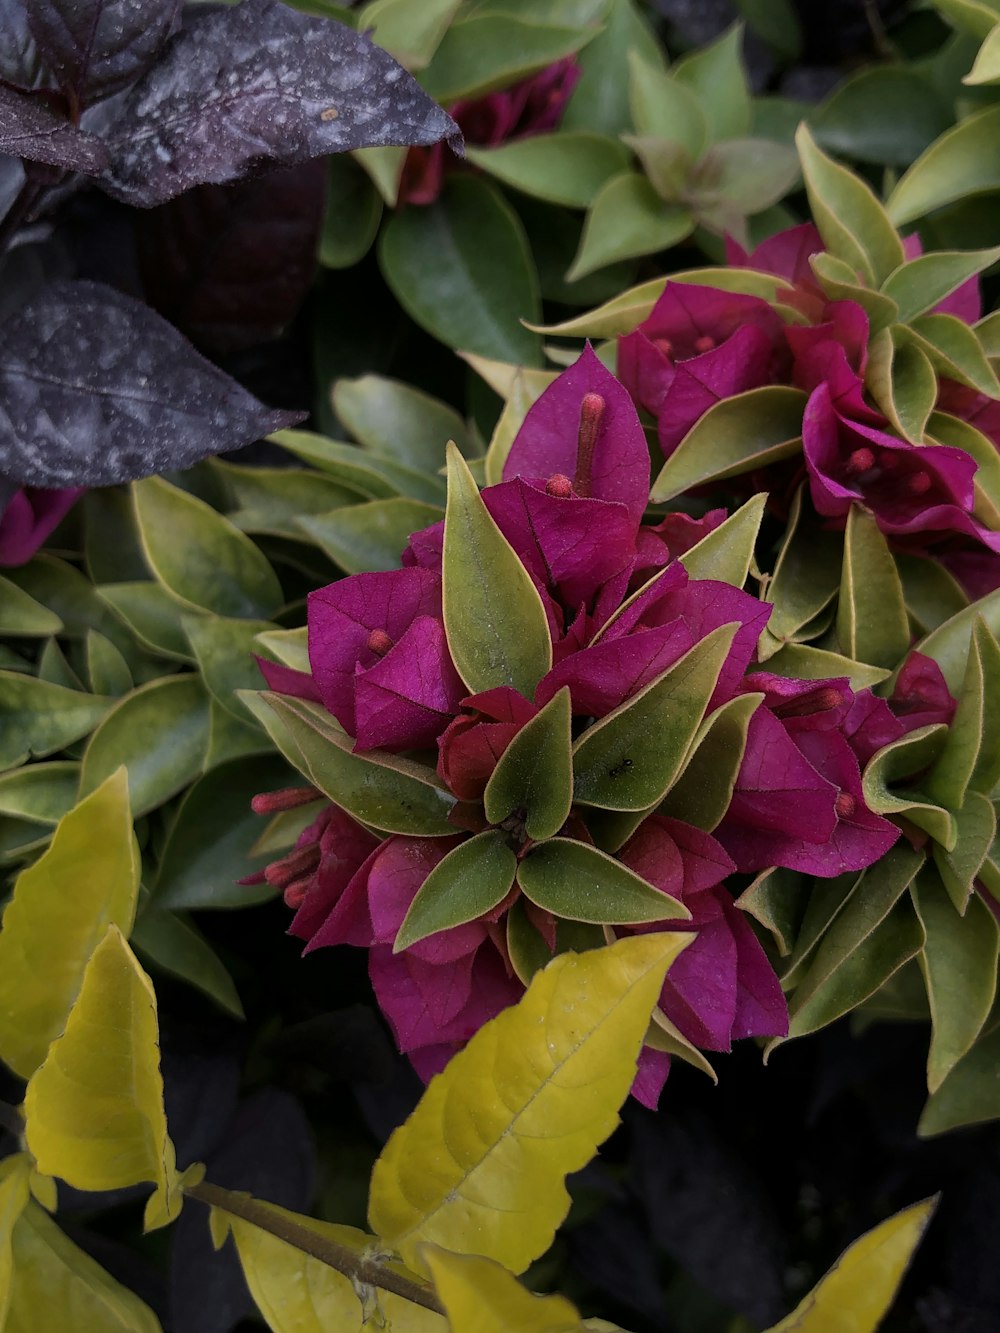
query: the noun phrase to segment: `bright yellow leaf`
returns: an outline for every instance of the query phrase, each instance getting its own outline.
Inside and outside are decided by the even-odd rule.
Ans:
[[[450,1333],[579,1333],[584,1327],[577,1312],[568,1300],[560,1296],[537,1296],[530,1293],[505,1268],[491,1260],[477,1256],[454,1254],[427,1244],[420,1252],[433,1278],[437,1294],[448,1316]]]
[[[214,1239],[220,1242],[224,1234],[221,1224],[232,1233],[248,1285],[258,1309],[273,1333],[359,1333],[368,1317],[370,1328],[388,1327],[409,1333],[448,1333],[444,1318],[398,1295],[361,1285],[357,1292],[349,1278],[331,1266],[248,1221],[219,1209],[212,1209]],[[254,1200],[255,1207],[264,1207],[278,1222],[289,1220],[360,1255],[375,1243],[372,1237],[355,1228],[317,1221]],[[379,1325],[379,1314],[387,1322]]]
[[[548,1248],[570,1205],[563,1178],[586,1164],[618,1123],[617,1112],[633,1081],[638,1053],[668,966],[691,937],[674,933],[635,935],[604,949],[560,955],[535,976],[522,1000],[482,1027],[428,1087],[413,1114],[391,1137],[373,1171],[369,1209],[371,1227],[412,1266],[419,1266],[418,1244],[427,1240],[456,1252],[482,1254],[519,1273]]]
[[[13,1276],[7,1320],[2,1333],[112,1333],[161,1333],[160,1323],[153,1312],[132,1292],[117,1282],[87,1254],[76,1246],[36,1203],[29,1201],[15,1226],[13,1236]]]
[[[920,1241],[936,1205],[936,1197],[924,1201],[898,1213],[864,1235],[846,1250],[833,1267],[790,1315],[766,1333],[873,1333],[889,1309],[913,1253]]]
[[[83,1190],[104,1191],[148,1181],[158,1185],[147,1216],[147,1225],[168,1221],[180,1210],[180,1183],[166,1124],[159,1059],[156,1001],[153,987],[118,928],[112,924],[87,965],[80,993],[69,1015],[63,1034],[53,1043],[44,1062],[29,1081],[25,1101],[25,1140],[40,1170]]]
[[[30,1158],[25,1154],[14,1154],[0,1161],[0,1331],[4,1328],[10,1296],[13,1269],[12,1242],[14,1229],[29,1200],[29,1178],[32,1170]]]
[[[129,808],[126,770],[121,768],[58,822],[49,850],[19,876],[0,928],[0,1057],[20,1076],[28,1080],[42,1062],[51,1042],[61,1032],[81,984],[85,965],[111,922],[127,935],[135,917],[140,865]]]

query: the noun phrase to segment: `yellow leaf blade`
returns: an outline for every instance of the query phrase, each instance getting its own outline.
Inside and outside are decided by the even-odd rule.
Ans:
[[[690,938],[670,933],[633,936],[604,949],[559,956],[535,976],[522,1000],[483,1027],[430,1084],[412,1116],[392,1135],[373,1171],[369,1208],[371,1227],[412,1266],[419,1265],[418,1244],[426,1240],[454,1251],[480,1253],[519,1273],[548,1247],[570,1204],[563,1178],[586,1163],[619,1122],[617,1112],[633,1081],[638,1053],[667,968]]]
[[[937,1203],[936,1196],[895,1214],[852,1244],[792,1314],[766,1333],[873,1333],[889,1309],[913,1253],[920,1241]]]
[[[40,1170],[83,1190],[104,1191],[147,1181],[156,1183],[165,1221],[176,1215],[181,1203],[173,1146],[167,1134],[159,1060],[156,1002],[152,985],[117,927],[111,925],[86,967],[80,994],[69,1015],[64,1033],[52,1044],[48,1056],[29,1082],[25,1098],[26,1142]]]
[[[4,1329],[10,1298],[13,1274],[13,1251],[12,1246],[14,1229],[29,1200],[29,1180],[32,1170],[30,1159],[26,1154],[14,1154],[0,1161],[0,1329]]]
[[[584,1327],[575,1308],[561,1296],[536,1296],[527,1291],[505,1268],[491,1260],[477,1256],[454,1254],[429,1244],[422,1248],[422,1256],[434,1280],[436,1291],[448,1317],[450,1333],[576,1333]]]
[[[0,930],[0,1056],[21,1078],[29,1079],[45,1058],[50,1043],[60,1032],[80,988],[86,963],[111,923],[128,935],[135,916],[140,867],[129,808],[126,770],[121,768],[59,821],[48,851],[19,876]]]

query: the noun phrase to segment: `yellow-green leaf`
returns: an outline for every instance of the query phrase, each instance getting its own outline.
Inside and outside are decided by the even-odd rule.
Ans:
[[[392,1135],[373,1171],[369,1209],[371,1227],[410,1264],[419,1263],[417,1248],[422,1240],[493,1258],[519,1273],[548,1248],[571,1203],[563,1181],[567,1174],[582,1167],[618,1123],[617,1111],[633,1080],[638,1053],[668,966],[687,941],[679,934],[636,935],[605,949],[559,956],[536,975],[523,999],[483,1027],[430,1084],[412,1116]]]
[[[14,1228],[29,1201],[29,1180],[32,1169],[31,1160],[25,1153],[15,1153],[0,1161],[0,1329],[4,1329],[12,1285],[13,1267],[12,1244]]]
[[[160,1333],[160,1324],[154,1313],[131,1291],[117,1282],[85,1252],[76,1246],[37,1204],[29,1200],[13,1231],[13,1277],[8,1314],[2,1333],[130,1333]]]
[[[768,496],[760,492],[746,502],[719,526],[686,551],[680,558],[690,577],[696,579],[711,579],[726,582],[740,589],[745,585]]]
[[[445,1309],[451,1333],[572,1333],[583,1328],[579,1315],[569,1301],[559,1295],[537,1296],[527,1291],[507,1269],[492,1260],[476,1256],[455,1254],[436,1246],[424,1245],[420,1253],[433,1278],[438,1297]]]
[[[765,695],[758,693],[748,693],[731,698],[704,720],[692,744],[689,758],[682,772],[666,797],[662,812],[710,832],[719,824],[729,807],[746,746],[749,723]]]
[[[837,619],[837,635],[843,654],[878,667],[895,668],[906,654],[911,639],[901,582],[886,541],[870,511],[854,503],[848,514]]]
[[[448,445],[448,497],[445,520],[443,566],[443,607],[447,641],[457,670],[473,694],[503,685],[511,686],[530,699],[538,682],[552,665],[552,645],[543,605],[526,569],[487,511],[467,464],[453,443]]]
[[[129,808],[126,772],[122,767],[60,821],[47,852],[19,876],[0,930],[0,1057],[23,1078],[28,1079],[43,1061],[51,1041],[60,1033],[80,989],[87,962],[111,923],[127,934],[135,917],[140,867]]]
[[[167,1134],[159,1056],[156,999],[152,985],[117,927],[111,925],[88,963],[80,993],[68,1017],[64,1032],[54,1041],[45,1060],[29,1081],[25,1099],[25,1140],[40,1170],[83,1190],[103,1191],[149,1181],[158,1187],[147,1216],[171,1220],[181,1203],[173,1146]]]
[[[523,810],[525,832],[535,841],[555,836],[568,818],[573,796],[570,696],[569,687],[564,687],[516,735],[501,757],[484,791],[484,809],[490,824],[499,825],[516,810]]]
[[[849,1247],[816,1287],[807,1295],[794,1312],[767,1333],[874,1333],[891,1304],[914,1251],[921,1240],[937,1202],[933,1197],[900,1212],[867,1233]]]

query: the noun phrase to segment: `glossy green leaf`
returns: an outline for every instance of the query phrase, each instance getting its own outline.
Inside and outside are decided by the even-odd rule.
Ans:
[[[455,799],[437,783],[434,772],[407,759],[381,752],[352,753],[352,741],[325,711],[302,701],[264,692],[241,696],[290,763],[302,773],[308,782],[364,823],[384,832],[425,836],[444,836],[456,832],[447,817]]]
[[[411,1117],[392,1134],[373,1171],[368,1214],[373,1230],[408,1263],[419,1266],[419,1244],[424,1241],[492,1258],[518,1273],[548,1248],[570,1205],[564,1177],[586,1163],[617,1123],[617,1110],[633,1081],[636,1060],[666,969],[688,940],[678,935],[644,934],[620,941],[607,949],[560,955],[535,977],[522,1000],[482,1027],[429,1086]]]
[[[511,687],[530,699],[540,678],[552,667],[552,647],[544,607],[527,571],[487,511],[467,465],[453,444],[448,451],[448,496],[444,532],[443,575],[443,614],[449,649],[456,668],[472,694],[503,685]]]
[[[270,565],[255,544],[206,503],[160,478],[150,477],[134,483],[132,490],[143,548],[152,571],[165,589],[192,606],[235,617],[261,617],[272,613],[283,601],[280,585]]]
[[[398,931],[392,952],[398,952],[435,933],[479,919],[501,903],[513,885],[518,861],[503,830],[490,829],[461,843],[434,867],[417,892]]]
[[[841,650],[845,655],[879,667],[894,669],[907,653],[911,641],[902,587],[888,544],[870,511],[854,503],[848,513],[837,616],[837,634]]]
[[[490,148],[467,147],[468,160],[505,184],[542,200],[572,208],[586,209],[607,180],[625,170],[629,163],[629,152],[618,140],[586,131],[556,131],[551,133],[534,135]]]
[[[584,1328],[574,1307],[559,1295],[539,1296],[531,1294],[501,1265],[480,1256],[454,1254],[435,1246],[425,1245],[421,1250],[421,1256],[433,1279],[438,1297],[444,1307],[452,1333],[576,1333]]]
[[[117,926],[111,924],[85,967],[80,991],[61,1032],[53,1042],[41,1066],[31,1075],[25,1096],[25,1140],[39,1170],[84,1190],[109,1190],[149,1181],[157,1187],[146,1214],[172,1220],[182,1206],[173,1146],[167,1134],[160,1069],[156,1001],[153,988]]]
[[[794,455],[801,450],[802,418],[806,397],[801,390],[783,386],[765,386],[723,399],[714,405],[697,421],[666,462],[653,484],[650,497],[652,503],[661,503],[704,483],[742,474]]]
[[[690,913],[681,903],[650,884],[614,858],[596,848],[569,838],[553,838],[531,848],[517,865],[517,881],[526,897],[538,906],[561,918],[597,924],[615,925],[689,919]]]
[[[932,1015],[932,1034],[927,1068],[929,1092],[936,1092],[953,1068],[972,1047],[989,1016],[996,993],[1000,932],[992,912],[973,894],[964,916],[959,914],[933,871],[922,872],[911,888],[915,907],[927,936],[920,959]]]
[[[299,520],[299,526],[347,574],[398,568],[400,555],[408,543],[410,535],[440,520],[443,515],[443,509],[417,501],[400,497],[373,501]]]
[[[636,51],[629,54],[629,98],[633,125],[638,135],[666,141],[679,146],[691,161],[698,160],[709,144],[709,126],[706,112],[695,93],[682,81],[673,77],[660,67],[643,59]]]
[[[535,22],[524,22],[505,16],[486,14],[461,19],[450,26],[421,78],[422,86],[431,97],[442,103],[477,97],[507,87],[580,49],[594,33],[585,29]]]
[[[0,576],[0,635],[16,637],[43,637],[59,633],[63,627],[59,617],[8,579]]]
[[[568,281],[573,282],[617,261],[658,252],[669,248],[684,239],[694,228],[694,218],[690,209],[682,205],[664,203],[645,176],[637,172],[627,171],[609,179],[595,197],[585,223],[578,253],[566,276]]]
[[[871,285],[882,282],[905,261],[902,244],[888,216],[870,188],[861,178],[835,162],[818,148],[808,129],[802,125],[796,136],[807,191],[814,220],[829,251],[846,262]]]
[[[483,799],[486,816],[491,824],[499,825],[516,811],[523,814],[525,831],[530,838],[537,841],[554,836],[562,827],[569,815],[573,794],[570,694],[568,687],[564,687],[516,735],[499,760],[486,786]]]
[[[964,915],[972,894],[974,881],[980,873],[996,837],[997,821],[993,806],[987,798],[973,791],[969,791],[961,808],[953,812],[956,834],[954,847],[947,849],[935,841],[933,845],[933,857],[939,873],[956,911]]]
[[[665,798],[664,813],[710,832],[719,824],[729,807],[745,749],[749,723],[764,694],[748,693],[732,698],[705,719],[693,741],[690,758]]]
[[[709,533],[680,557],[680,561],[693,579],[712,579],[728,583],[738,588],[743,588],[749,572],[767,500],[766,493],[758,493],[747,501],[717,528]]]
[[[1000,397],[1000,383],[978,340],[974,330],[955,316],[941,313],[918,316],[907,325],[899,325],[897,339],[914,341],[925,353],[939,373],[992,397]]]
[[[183,616],[182,625],[195,655],[203,684],[218,703],[240,721],[253,723],[253,717],[240,702],[235,691],[256,688],[261,684],[261,675],[253,656],[256,635],[274,628],[270,622],[217,616]]]
[[[190,646],[181,624],[181,615],[190,610],[157,583],[143,582],[105,584],[98,590],[101,597],[143,647],[160,656],[187,662],[195,661]]]
[[[923,444],[926,427],[938,394],[937,376],[928,356],[918,344],[895,337],[889,328],[881,328],[869,342],[869,357],[865,377],[866,386],[875,402],[898,433],[912,443]]]
[[[682,769],[729,651],[737,626],[727,625],[715,629],[659,677],[583,733],[574,746],[573,760],[575,799],[610,810],[648,810],[662,799]]]
[[[133,929],[132,942],[139,953],[154,967],[198,989],[230,1016],[239,1019],[244,1017],[241,1001],[232,979],[216,953],[188,918],[152,907],[142,911]]]
[[[417,323],[449,346],[524,365],[541,365],[540,337],[523,326],[521,320],[538,322],[540,310],[537,276],[527,239],[516,215],[494,187],[480,178],[451,177],[439,199],[428,207],[404,209],[393,216],[380,238],[380,260],[385,278],[399,302]]]
[[[12,1234],[13,1279],[4,1333],[36,1333],[40,1328],[61,1333],[161,1333],[161,1326],[152,1310],[129,1289],[116,1281],[82,1249],[75,1245],[40,1206],[29,1200]]]
[[[91,792],[123,763],[128,769],[130,796],[134,813],[139,816],[160,805],[190,783],[203,767],[208,741],[209,700],[198,676],[180,675],[156,680],[133,691],[114,706],[91,736],[82,761],[81,792]]]
[[[391,53],[406,68],[412,71],[423,69],[429,63],[456,13],[461,8],[461,0],[428,0],[417,7],[405,0],[372,0],[359,14],[359,23],[362,31],[373,29],[372,35],[375,42]]]
[[[444,467],[446,445],[449,439],[455,441],[465,454],[470,447],[469,432],[464,420],[453,408],[407,383],[373,374],[336,380],[332,394],[333,409],[354,438],[370,450],[395,460],[403,466],[428,472],[437,472]]]
[[[953,123],[951,108],[923,72],[907,64],[880,64],[853,72],[836,86],[828,98],[809,114],[809,122],[816,140],[827,150],[861,162],[905,168]]]
[[[0,671],[0,769],[20,764],[32,754],[40,758],[63,749],[92,730],[107,713],[113,701],[108,698],[87,694],[75,689],[41,680],[20,672]]]
[[[61,820],[44,855],[18,877],[0,929],[0,1057],[23,1078],[29,1078],[43,1061],[50,1042],[63,1028],[66,1016],[80,989],[84,967],[111,922],[127,934],[135,917],[140,865],[133,831],[124,770],[120,769]]]
[[[952,1070],[941,1085],[929,1098],[918,1125],[918,1134],[927,1137],[986,1120],[993,1120],[1000,1116],[1000,1088],[997,1077],[997,1069],[1000,1064],[1000,1021],[994,1019],[967,1054]]]
[[[895,225],[901,226],[950,203],[1000,187],[1000,106],[990,105],[961,121],[932,144],[903,175],[893,190],[887,202],[887,210]]]
[[[816,1287],[806,1296],[793,1313],[772,1328],[768,1333],[874,1333],[891,1305],[912,1256],[929,1222],[937,1202],[936,1197],[915,1205],[895,1215],[867,1233],[849,1247]]]
[[[56,824],[74,805],[79,784],[80,765],[70,761],[53,761],[46,763],[36,763],[0,775],[0,814],[45,824]]]
[[[691,90],[703,107],[707,118],[710,136],[713,141],[743,137],[749,132],[751,120],[751,98],[746,73],[741,56],[743,29],[741,24],[734,24],[722,37],[681,59],[672,68],[673,77]]]

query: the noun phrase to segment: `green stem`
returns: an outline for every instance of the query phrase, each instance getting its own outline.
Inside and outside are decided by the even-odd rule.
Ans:
[[[364,1258],[349,1248],[302,1225],[253,1199],[206,1182],[185,1188],[186,1195],[244,1220],[335,1269],[353,1281],[390,1292],[436,1313],[444,1314],[444,1310],[428,1286],[395,1272],[374,1260]]]

